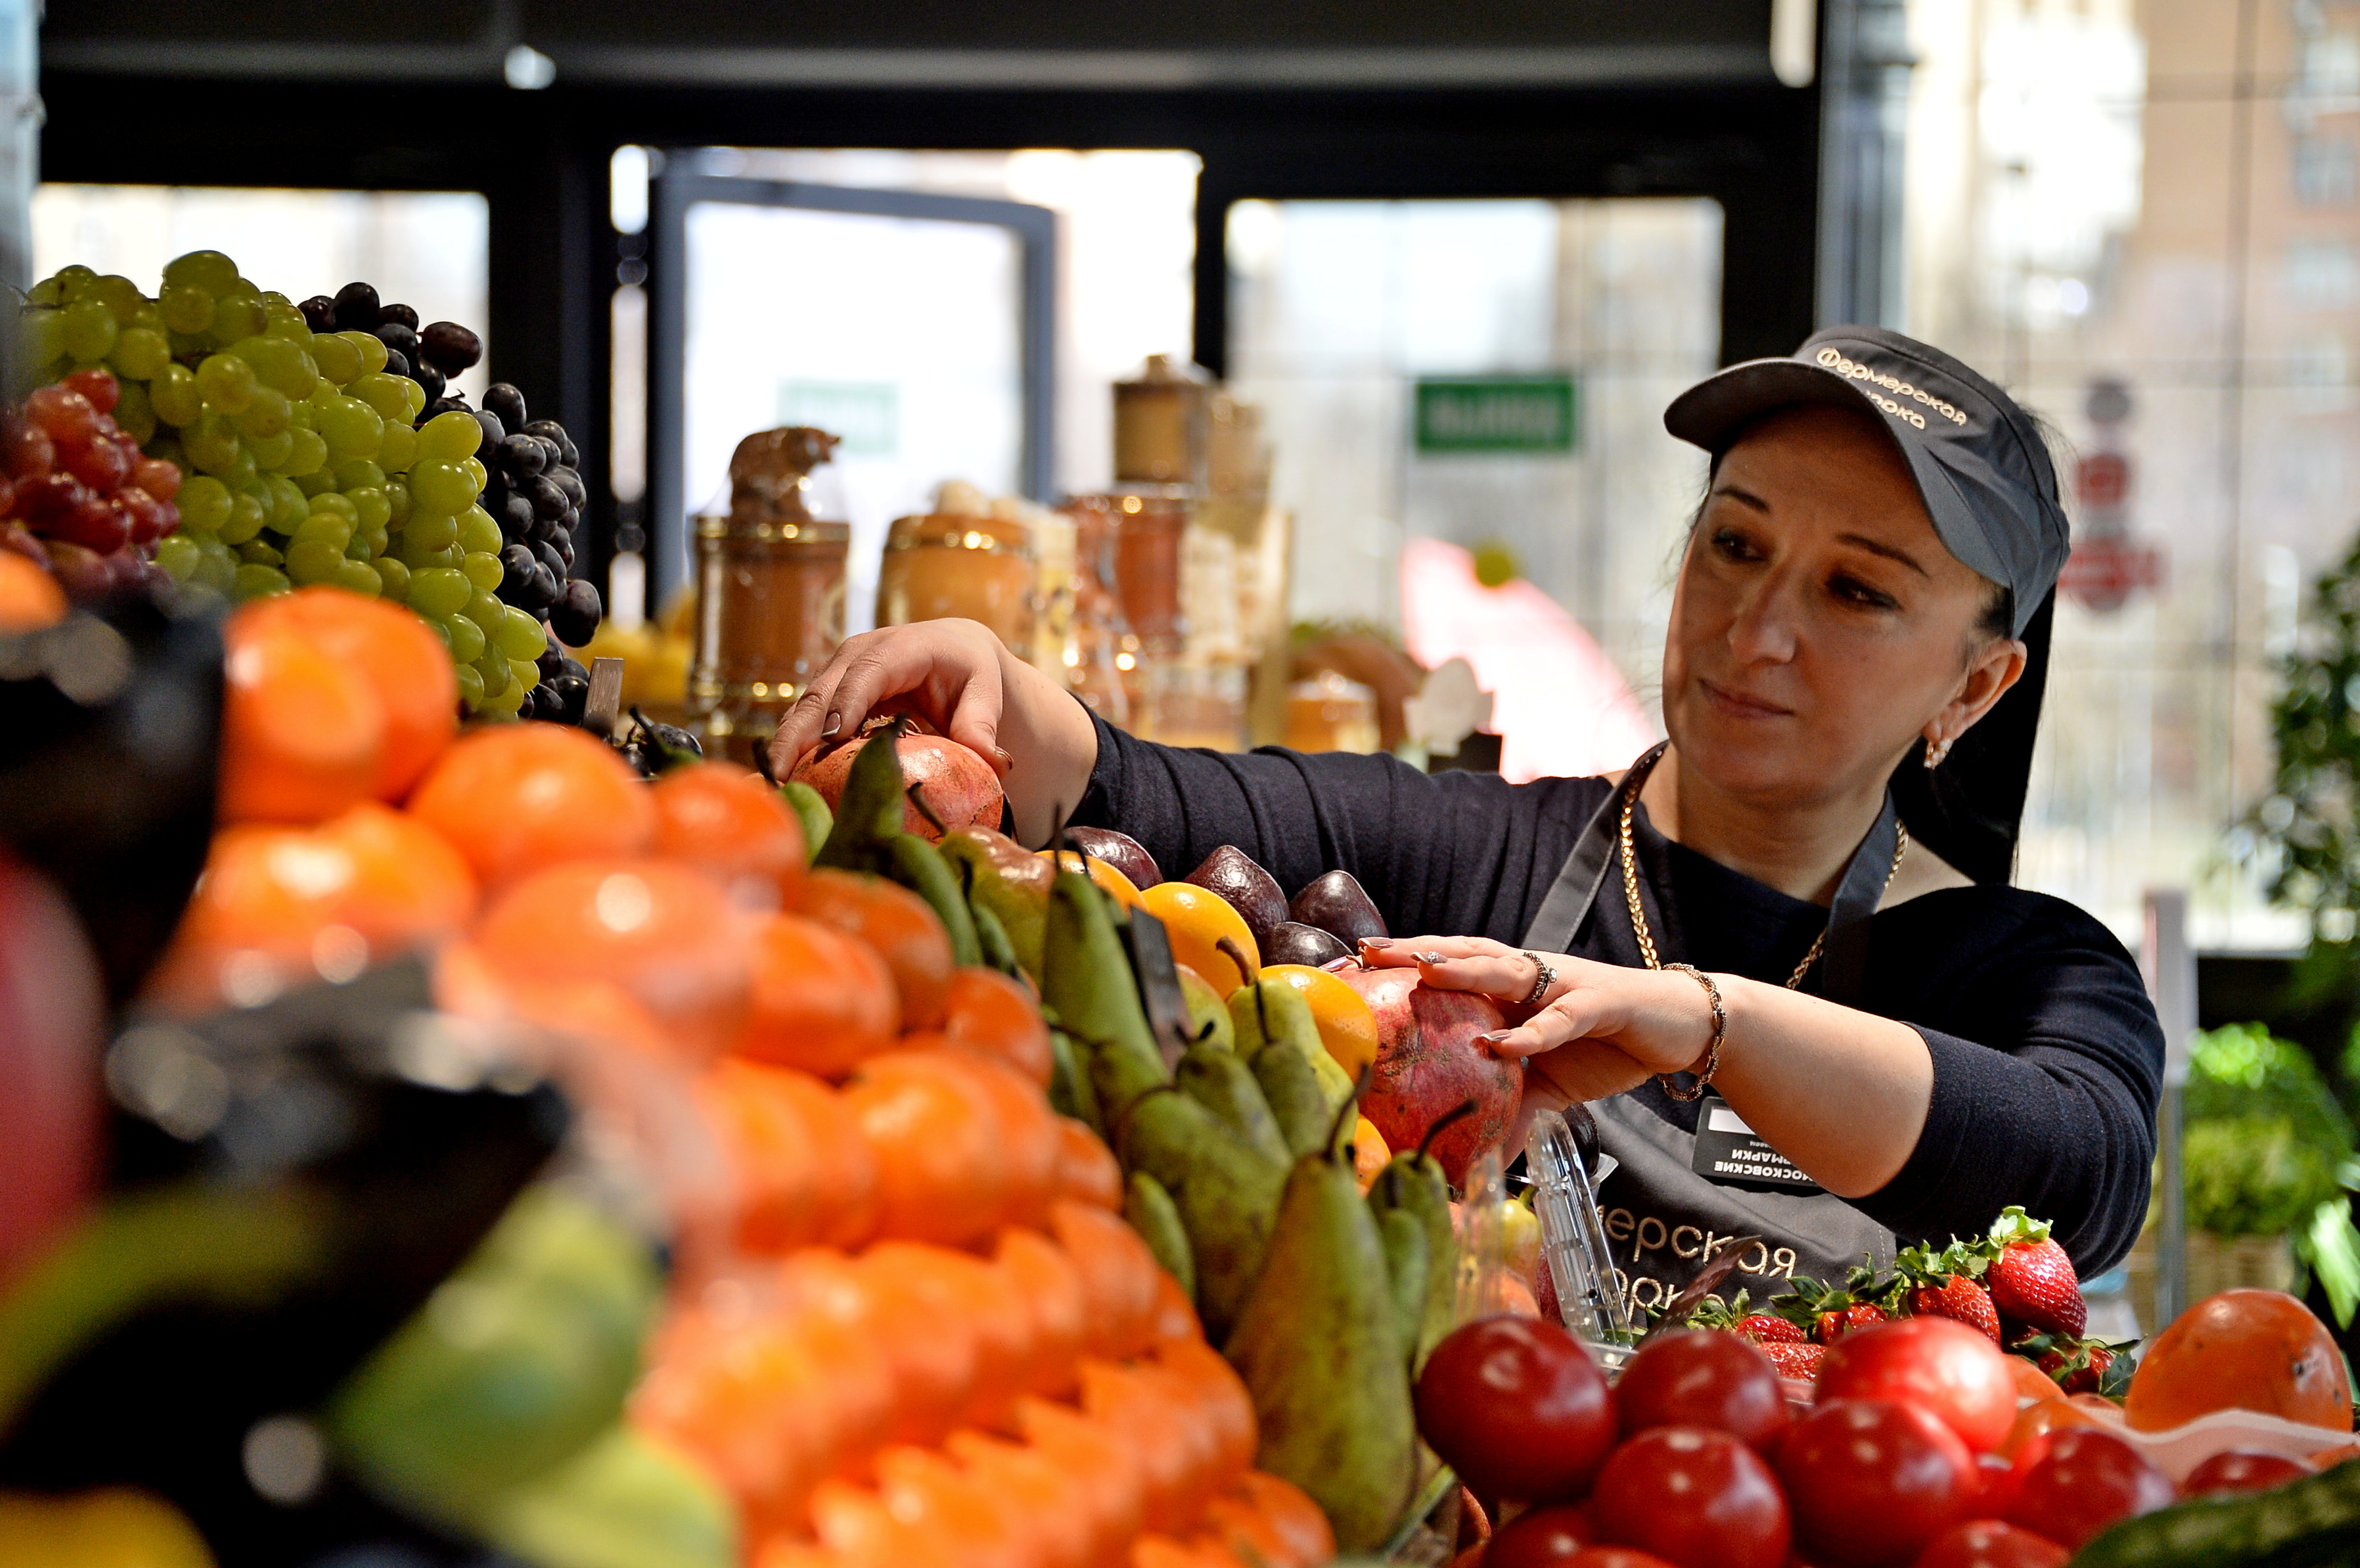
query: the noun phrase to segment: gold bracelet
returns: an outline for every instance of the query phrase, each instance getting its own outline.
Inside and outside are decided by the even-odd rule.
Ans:
[[[1695,1086],[1684,1090],[1676,1083],[1676,1073],[1657,1073],[1658,1081],[1666,1094],[1677,1101],[1688,1102],[1700,1098],[1716,1074],[1727,1032],[1727,1018],[1716,981],[1710,975],[1688,964],[1669,964],[1662,966],[1666,972],[1677,971],[1690,975],[1704,988],[1710,1007],[1713,1028],[1711,1040],[1700,1061],[1701,1066],[1694,1072]]]

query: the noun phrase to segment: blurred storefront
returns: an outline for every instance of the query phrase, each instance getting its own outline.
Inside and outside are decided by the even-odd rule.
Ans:
[[[2360,290],[2360,6],[2320,0],[2035,0],[2022,4],[1916,0],[1909,7],[1903,288],[1888,320],[1985,366],[2054,423],[2062,440],[2081,556],[2060,604],[2049,703],[2024,843],[2021,880],[2086,905],[2125,931],[2136,931],[2144,886],[2191,885],[2192,933],[2204,947],[2292,949],[2309,934],[2300,917],[2266,908],[2234,828],[2269,790],[2268,703],[2312,578],[2344,553],[2360,522],[2360,404],[2352,358]]]

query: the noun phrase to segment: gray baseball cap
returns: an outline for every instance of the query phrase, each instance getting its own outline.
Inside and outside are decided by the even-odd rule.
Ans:
[[[2048,448],[2029,417],[2005,393],[1968,366],[1928,344],[1877,327],[1840,326],[1814,333],[1791,357],[1754,360],[1727,367],[1688,389],[1667,407],[1663,420],[1670,433],[1718,455],[1754,420],[1783,408],[1812,403],[1866,408],[1877,416],[1907,462],[1939,539],[1958,560],[2012,592],[2016,635],[2020,636],[2055,585],[2070,549],[2068,525]]]

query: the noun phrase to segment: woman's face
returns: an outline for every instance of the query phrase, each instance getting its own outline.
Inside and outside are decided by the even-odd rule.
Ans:
[[[1683,560],[1666,644],[1664,707],[1667,729],[1685,763],[1719,789],[1767,801],[1794,803],[1878,789],[1918,736],[1957,738],[2003,694],[2023,668],[2024,645],[1980,626],[1996,587],[1950,553],[1935,531],[1900,453],[1868,412],[1808,405],[1765,418],[1724,454]]]

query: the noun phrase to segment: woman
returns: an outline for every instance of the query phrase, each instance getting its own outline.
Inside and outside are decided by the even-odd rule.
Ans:
[[[1416,966],[1427,984],[1489,994],[1514,1021],[1489,1043],[1529,1061],[1528,1100],[1590,1102],[1615,1169],[1600,1198],[1633,1303],[1655,1306],[1733,1236],[1756,1236],[1731,1282],[1760,1297],[1798,1274],[1836,1280],[1864,1256],[1887,1263],[1897,1242],[1976,1235],[2010,1203],[2047,1219],[2085,1274],[2125,1254],[2146,1214],[2163,1040],[2133,963],[2105,928],[2070,904],[2008,887],[2067,528],[2050,463],[2031,420],[1994,387],[1933,348],[1872,328],[1819,333],[1791,358],[1732,366],[1676,399],[1666,427],[1713,454],[1710,485],[1683,554],[1664,656],[1665,744],[1621,776],[1509,783],[1463,772],[1426,777],[1382,756],[1222,755],[1163,748],[1115,732],[970,623],[928,623],[851,638],[781,727],[772,755],[780,768],[880,709],[914,710],[1001,766],[1018,835],[1041,844],[1060,810],[1131,833],[1170,869],[1234,843],[1292,889],[1335,866],[1353,872],[1401,936],[1363,948],[1363,964]]]

